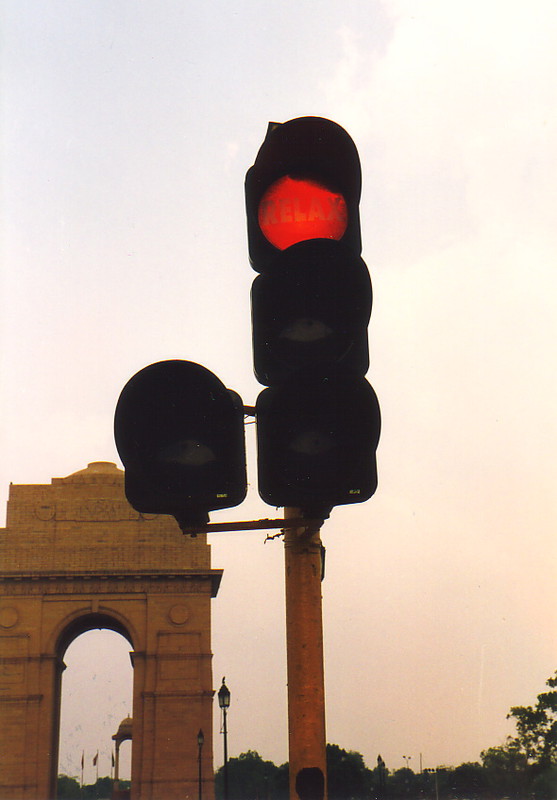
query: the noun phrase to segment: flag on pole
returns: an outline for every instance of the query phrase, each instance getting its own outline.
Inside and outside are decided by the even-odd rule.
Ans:
[[[84,767],[84,751],[82,751],[81,766],[82,771]]]
[[[115,765],[114,751],[113,753],[112,751],[112,767],[116,766]]]
[[[97,765],[98,757],[98,750],[97,752],[93,759],[93,766],[95,766]]]

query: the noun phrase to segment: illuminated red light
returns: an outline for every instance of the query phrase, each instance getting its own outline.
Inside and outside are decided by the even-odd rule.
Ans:
[[[270,186],[261,199],[258,211],[258,220],[261,231],[270,243],[278,249],[283,250],[300,241],[317,238],[341,239],[347,229],[348,215],[346,203],[342,195],[334,192],[315,181],[294,179],[285,175]]]

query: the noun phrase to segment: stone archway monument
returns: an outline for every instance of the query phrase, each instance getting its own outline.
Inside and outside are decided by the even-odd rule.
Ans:
[[[210,568],[210,548],[203,533],[194,538],[183,536],[172,517],[139,514],[126,502],[123,485],[124,473],[110,462],[94,462],[83,470],[45,485],[10,485],[6,527],[0,531],[0,798],[15,800],[54,800],[57,772],[61,685],[64,652],[75,637],[92,628],[109,628],[122,634],[130,641],[133,672],[132,800],[173,800],[198,797],[198,730],[205,732],[203,798],[213,798],[212,727],[211,598],[216,596],[222,572]]]

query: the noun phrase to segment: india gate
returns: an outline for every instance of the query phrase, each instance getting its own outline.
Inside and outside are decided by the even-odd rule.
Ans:
[[[185,537],[172,517],[139,514],[127,503],[124,493],[124,473],[110,462],[94,462],[78,472],[44,485],[10,485],[6,527],[0,530],[0,800],[54,800],[56,792],[61,689],[65,650],[76,637],[93,628],[107,628],[122,634],[129,642],[133,670],[133,722],[131,794],[132,800],[181,800],[198,797],[199,766],[202,774],[202,798],[214,798],[212,739],[211,599],[217,594],[222,571],[210,569],[210,550],[205,535]],[[197,734],[204,731],[205,743],[199,764]]]

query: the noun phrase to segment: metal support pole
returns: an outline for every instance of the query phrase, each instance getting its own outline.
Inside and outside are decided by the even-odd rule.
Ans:
[[[227,734],[227,710],[225,706],[223,709],[223,723],[224,745],[223,784],[223,796],[224,800],[228,800],[229,796],[228,771],[228,757]]]
[[[322,571],[320,530],[315,527],[288,527],[288,519],[294,519],[298,524],[301,516],[299,509],[285,508],[285,579],[289,738],[290,800],[326,800],[326,746],[321,581]]]
[[[197,738],[198,744],[198,800],[202,800],[202,752],[204,741],[204,737],[203,732],[200,728]]]

